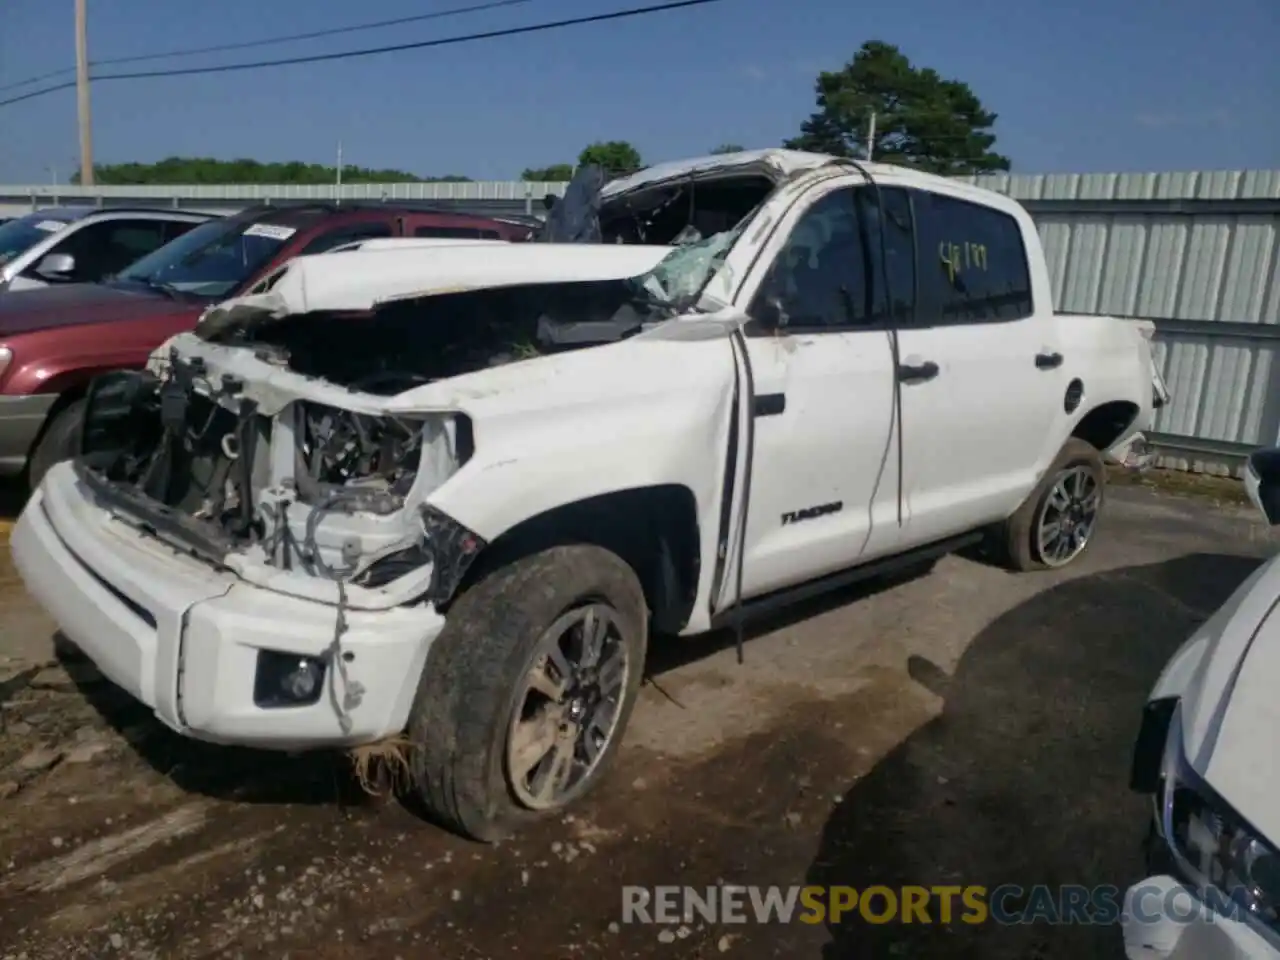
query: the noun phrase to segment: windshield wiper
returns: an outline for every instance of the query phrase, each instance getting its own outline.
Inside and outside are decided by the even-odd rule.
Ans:
[[[180,290],[171,283],[160,281],[153,277],[146,277],[140,281],[149,289],[162,293],[175,301],[184,299]]]

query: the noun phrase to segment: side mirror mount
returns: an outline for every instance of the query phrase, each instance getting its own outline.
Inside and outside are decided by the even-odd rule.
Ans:
[[[1245,471],[1244,482],[1249,499],[1272,526],[1280,524],[1280,446],[1255,451],[1249,455]]]
[[[35,271],[38,275],[53,278],[64,278],[75,270],[75,258],[69,253],[52,253],[45,256],[36,266]]]
[[[753,311],[754,317],[764,329],[771,331],[786,327],[786,314],[780,298],[775,295],[767,295],[761,302],[757,310]]]
[[[771,332],[785,328],[788,324],[789,318],[778,286],[768,278],[761,287],[749,312],[752,320],[763,330]]]

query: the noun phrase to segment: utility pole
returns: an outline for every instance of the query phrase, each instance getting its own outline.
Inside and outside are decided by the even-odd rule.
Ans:
[[[77,107],[79,131],[80,163],[80,184],[86,186],[94,185],[94,174],[92,149],[90,100],[87,43],[86,0],[75,0],[75,28]]]
[[[873,158],[873,153],[876,129],[876,114],[873,110],[870,114],[865,150],[866,156],[866,160],[871,161]]]
[[[343,154],[341,141],[339,140],[337,146],[336,186],[335,199],[341,200],[342,173],[343,167]]]

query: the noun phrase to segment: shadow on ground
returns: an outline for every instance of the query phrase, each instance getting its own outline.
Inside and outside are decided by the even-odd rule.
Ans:
[[[292,755],[204,743],[181,736],[161,723],[150,709],[104,678],[68,640],[60,636],[55,639],[55,655],[80,693],[107,725],[119,733],[146,764],[185,791],[204,796],[252,804],[335,805],[342,808],[366,804],[371,798],[359,788],[346,758],[340,753],[321,751]]]
[[[288,756],[279,753],[203,743],[179,735],[158,721],[151,710],[100,675],[72,642],[58,634],[54,642],[55,655],[76,688],[109,727],[121,734],[144,762],[185,791],[204,796],[253,804],[285,804],[361,806],[379,802],[359,787],[348,759],[339,752],[320,751]],[[915,566],[892,576],[877,577],[751,623],[743,632],[746,643],[768,632],[851,603],[930,572],[932,563]],[[656,677],[735,645],[734,632],[721,630],[702,638],[656,643],[647,664],[651,682],[663,693],[662,682]],[[402,798],[409,811],[423,819],[430,819],[411,796]]]
[[[768,615],[755,618],[743,624],[742,639],[744,644],[770,633],[833,610],[859,602],[882,592],[929,575],[937,564],[936,558],[911,564],[892,573],[874,575],[845,587],[788,606]],[[660,637],[652,646],[646,658],[646,673],[648,680],[658,687],[662,675],[735,646],[738,640],[735,630],[728,628],[693,637]]]
[[[913,658],[911,675],[946,698],[943,712],[883,759],[866,777],[851,785],[825,828],[806,882],[824,885],[986,885],[1124,885],[1143,877],[1140,847],[1148,805],[1124,789],[1141,707],[1158,672],[1177,647],[1259,565],[1257,560],[1230,555],[1192,554],[1167,562],[1086,576],[1051,588],[997,619],[975,639],[950,678],[929,662]],[[1119,931],[1113,926],[1052,927],[1044,923],[1020,926],[939,924],[935,906],[931,924],[869,924],[852,913],[830,927],[824,958],[981,957],[985,960],[1122,956]]]

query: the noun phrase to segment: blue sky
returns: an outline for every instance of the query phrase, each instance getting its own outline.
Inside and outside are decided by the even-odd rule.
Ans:
[[[97,84],[93,90],[94,144],[98,162],[151,161],[173,154],[333,163],[339,138],[346,162],[430,174],[461,173],[480,179],[514,179],[524,167],[572,160],[584,144],[597,139],[631,139],[648,163],[704,152],[725,141],[765,147],[793,134],[813,106],[813,80],[820,69],[836,69],[868,38],[897,43],[913,61],[969,83],[997,114],[998,147],[1021,173],[1280,168],[1280,2],[1276,0],[837,0],[726,0],[707,6],[546,33],[359,59],[240,73]],[[301,32],[467,5],[465,0],[223,0],[218,5],[169,0],[89,0],[90,58],[107,58]],[[266,48],[122,67],[191,66],[397,43],[645,5],[645,0],[537,0],[514,8]],[[73,90],[0,109],[0,182],[48,182],[52,166],[64,183],[78,156]],[[5,0],[0,23],[0,85],[74,65],[72,0]]]

